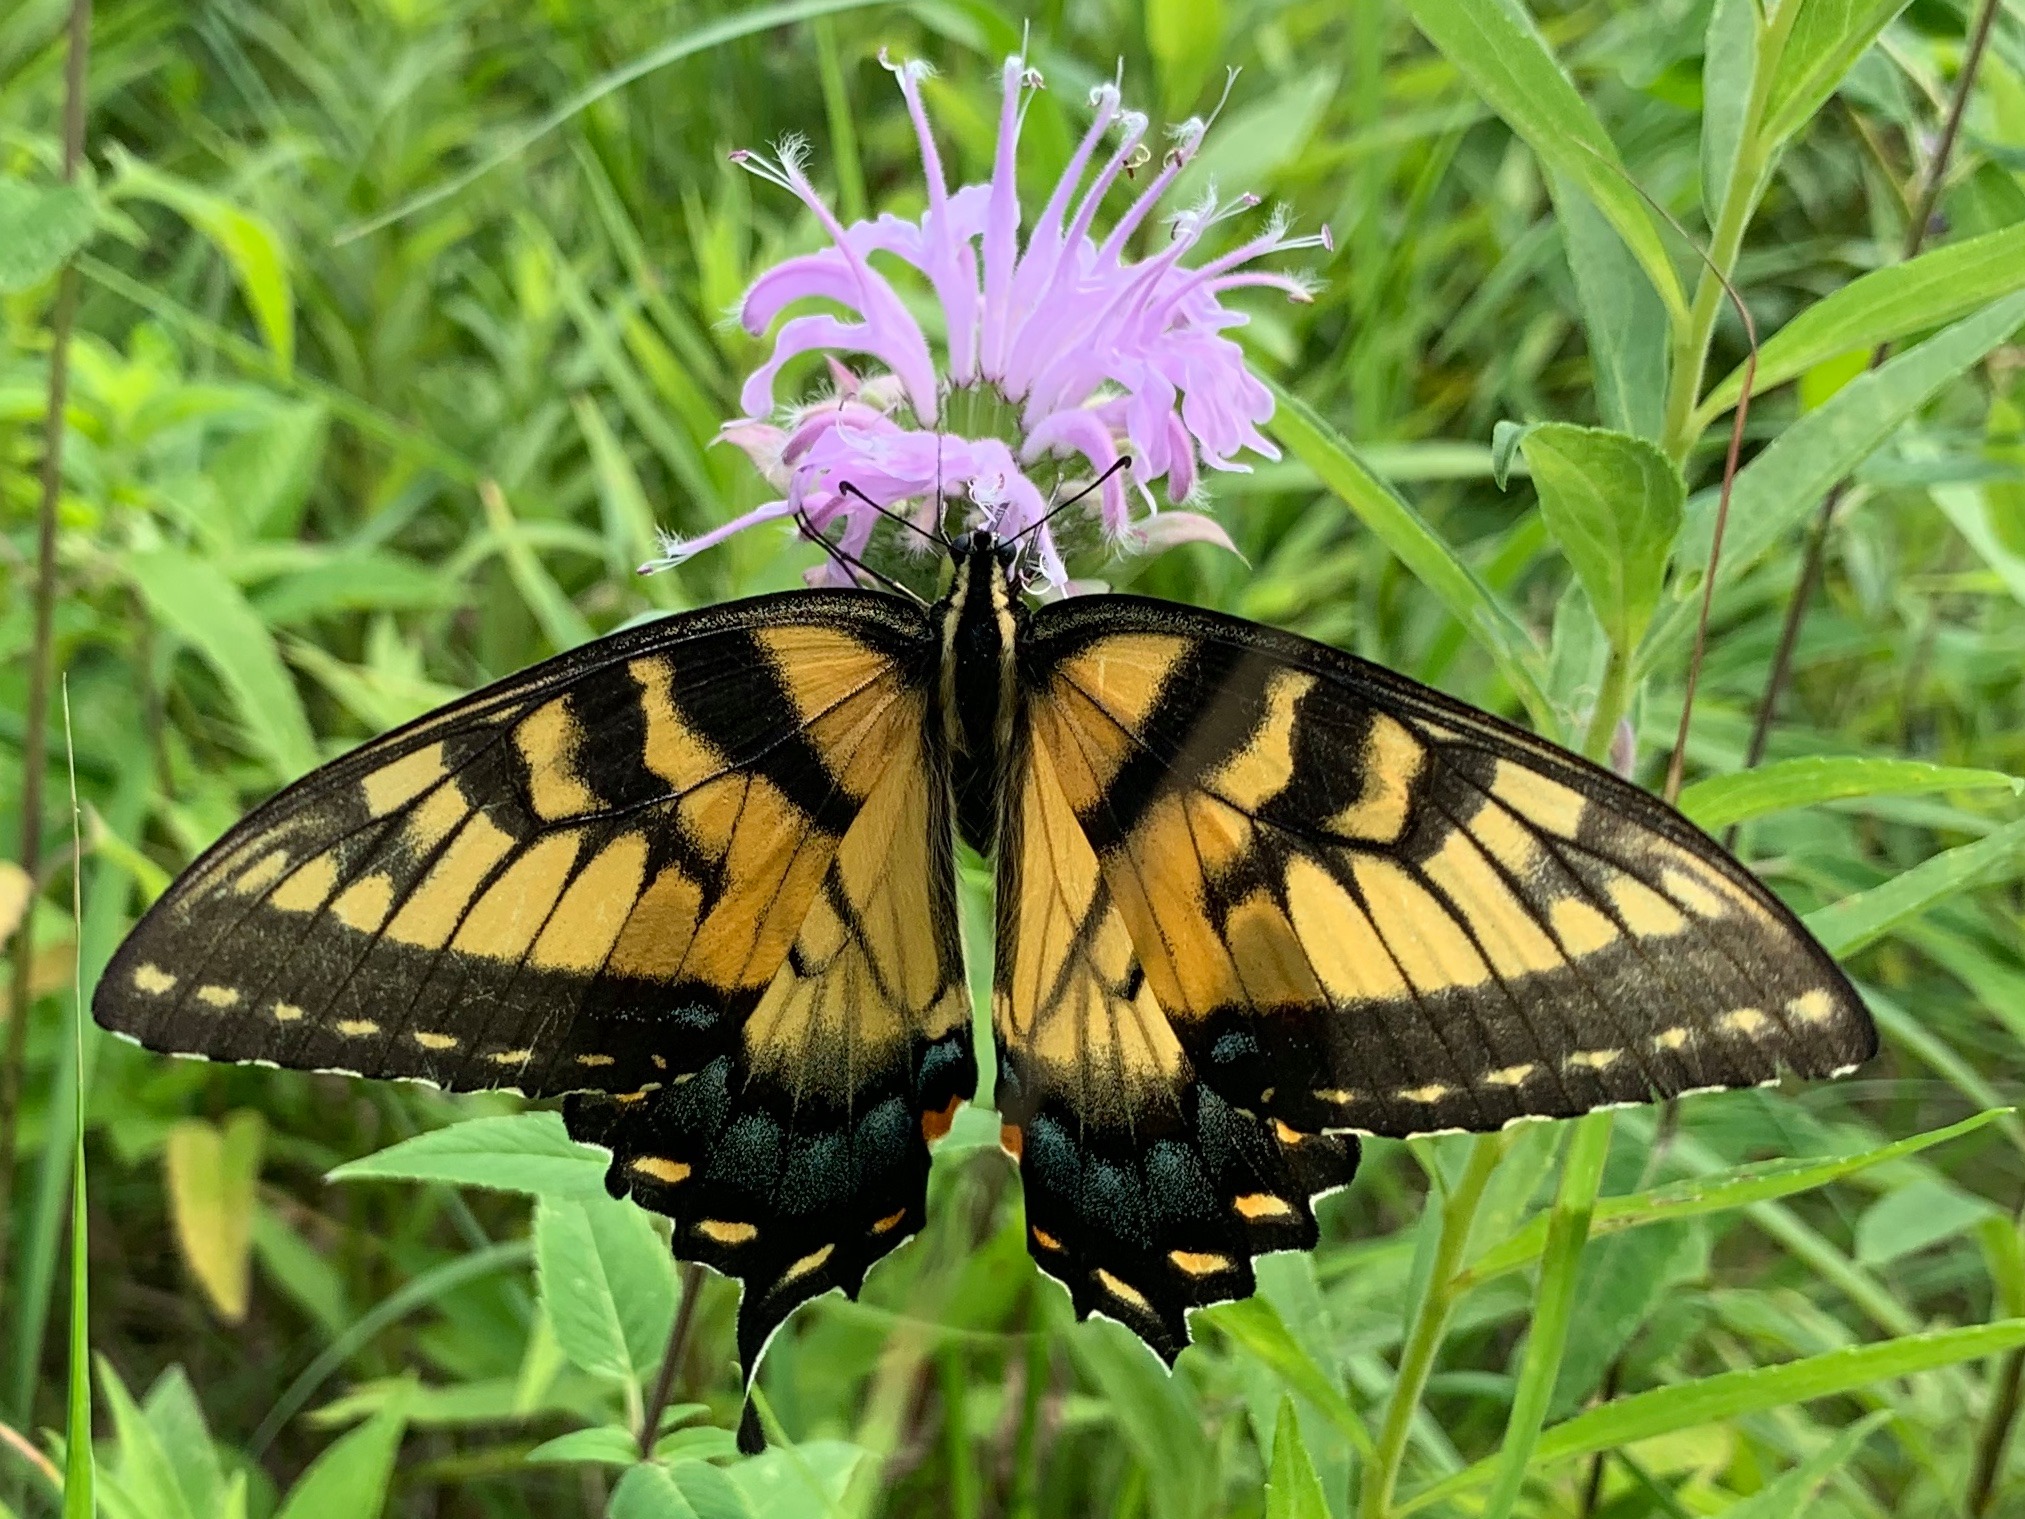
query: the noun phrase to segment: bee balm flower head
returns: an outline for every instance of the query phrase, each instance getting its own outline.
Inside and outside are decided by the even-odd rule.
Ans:
[[[1328,243],[1327,234],[1289,237],[1284,217],[1217,256],[1190,262],[1212,226],[1257,204],[1256,197],[1208,198],[1167,218],[1170,234],[1150,256],[1133,258],[1128,247],[1200,146],[1209,123],[1193,119],[1176,128],[1158,169],[1107,228],[1097,214],[1109,194],[1150,159],[1145,115],[1124,109],[1114,84],[1092,91],[1093,121],[1025,236],[1014,177],[1024,97],[1042,81],[1019,57],[1006,60],[997,147],[990,181],[949,190],[921,96],[925,63],[891,64],[920,144],[928,204],[918,221],[889,214],[844,227],[806,178],[806,144],[789,138],[771,160],[742,150],[734,160],[803,201],[830,238],[827,248],[788,259],[759,277],[742,301],[739,318],[756,337],[798,302],[819,298],[848,313],[804,312],[781,323],[770,356],[743,385],[744,418],[726,425],[723,437],[746,451],[780,496],[712,532],[667,545],[659,569],[758,522],[791,517],[803,533],[828,539],[838,554],[812,574],[819,583],[850,583],[843,560],[863,557],[882,514],[898,514],[926,530],[942,530],[949,505],[1005,538],[1031,530],[1042,578],[1058,592],[1069,584],[1048,511],[1098,481],[1086,499],[1106,538],[1144,552],[1196,538],[1229,543],[1215,523],[1195,512],[1159,511],[1151,488],[1158,483],[1171,504],[1196,497],[1203,469],[1243,470],[1242,452],[1278,457],[1258,428],[1272,413],[1273,399],[1225,332],[1247,320],[1222,303],[1228,290],[1266,284],[1304,301],[1311,289],[1302,275],[1253,267],[1266,254]],[[892,282],[869,259],[881,252],[917,273],[941,309],[943,338],[938,352]],[[812,403],[782,405],[776,383],[788,362],[811,351],[829,354],[834,392]],[[837,359],[859,354],[877,367],[862,377]]]

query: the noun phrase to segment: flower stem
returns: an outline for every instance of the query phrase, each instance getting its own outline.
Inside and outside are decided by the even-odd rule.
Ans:
[[[1458,1279],[1465,1250],[1485,1187],[1505,1152],[1506,1133],[1476,1135],[1463,1174],[1442,1205],[1440,1230],[1433,1260],[1405,1344],[1374,1455],[1363,1480],[1357,1512],[1360,1519],[1388,1519],[1397,1480],[1423,1390],[1430,1374],[1451,1312],[1460,1295]]]
[[[1613,647],[1608,658],[1601,693],[1586,729],[1581,751],[1593,759],[1607,754],[1614,733],[1630,702],[1632,657],[1630,652]]]
[[[1525,1357],[1505,1435],[1496,1482],[1483,1513],[1484,1519],[1506,1519],[1518,1498],[1546,1416],[1558,1376],[1571,1318],[1579,1265],[1611,1139],[1613,1113],[1605,1110],[1587,1114],[1573,1125],[1555,1204],[1551,1212]]]

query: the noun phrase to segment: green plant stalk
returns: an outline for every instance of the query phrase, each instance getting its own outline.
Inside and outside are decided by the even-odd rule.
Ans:
[[[1742,245],[1777,156],[1761,136],[1768,94],[1801,4],[1780,5],[1760,33],[1749,101],[1733,164],[1685,325],[1675,324],[1669,362],[1669,382],[1662,431],[1662,447],[1677,466],[1683,464],[1700,436],[1695,417],[1714,329],[1726,297],[1725,284],[1735,267]]]
[[[1601,692],[1584,734],[1581,751],[1594,759],[1607,755],[1615,730],[1628,709],[1630,700],[1632,659],[1629,653],[1613,647],[1607,661]]]
[[[1558,1376],[1572,1315],[1580,1260],[1610,1144],[1614,1115],[1608,1109],[1589,1113],[1574,1123],[1550,1220],[1523,1366],[1501,1449],[1501,1462],[1494,1488],[1484,1510],[1484,1519],[1507,1519],[1518,1498],[1541,1433]]]
[[[96,1508],[90,1377],[88,1220],[84,1142],[86,1118],[83,1083],[86,1006],[84,987],[82,916],[82,847],[67,682],[63,694],[66,747],[69,764],[73,842],[72,909],[76,935],[74,943],[74,999],[71,1022],[74,1060],[74,1109],[71,1127],[72,1171],[69,1335],[64,1501],[64,1519],[94,1519]],[[75,14],[88,14],[88,0],[76,0]]]
[[[1483,1193],[1505,1150],[1507,1137],[1503,1132],[1476,1136],[1462,1176],[1442,1206],[1442,1218],[1434,1258],[1404,1346],[1373,1459],[1363,1477],[1357,1510],[1360,1519],[1387,1519],[1414,1419],[1459,1292],[1457,1278]]]

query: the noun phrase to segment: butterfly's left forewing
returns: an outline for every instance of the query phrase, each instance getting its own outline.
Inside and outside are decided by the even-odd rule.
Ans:
[[[98,1021],[153,1048],[223,1059],[427,1080],[447,1088],[515,1087],[530,1095],[589,1092],[566,1109],[572,1133],[612,1148],[611,1186],[676,1219],[676,1250],[746,1281],[740,1333],[747,1364],[793,1305],[833,1284],[854,1290],[868,1265],[919,1226],[931,1138],[973,1084],[943,777],[926,722],[935,643],[920,612],[890,597],[793,593],[643,625],[555,659],[357,750],[260,807],[172,885],[114,956],[93,1004]]]

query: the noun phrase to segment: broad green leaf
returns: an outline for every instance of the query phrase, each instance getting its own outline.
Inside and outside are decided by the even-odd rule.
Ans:
[[[259,424],[238,434],[217,451],[208,464],[212,480],[242,539],[293,537],[300,525],[303,510],[322,462],[328,429],[328,414],[323,405],[313,402],[274,405]]]
[[[289,1493],[276,1519],[374,1519],[382,1513],[406,1424],[406,1397],[396,1397],[364,1424],[342,1437],[317,1457]]]
[[[1844,958],[1950,897],[1990,881],[2013,879],[2025,866],[2025,820],[2019,820],[1973,843],[1950,849],[1877,886],[1855,894],[1806,915],[1805,924],[1831,953]]]
[[[1685,488],[1679,472],[1654,443],[1619,432],[1550,422],[1527,430],[1519,445],[1529,465],[1543,517],[1568,558],[1613,646],[1627,655],[1637,647],[1660,596],[1669,552],[1680,525]]]
[[[1145,7],[1146,45],[1158,68],[1168,116],[1177,119],[1188,115],[1213,65],[1221,55],[1224,24],[1222,0],[1147,0]],[[1295,144],[1289,151],[1298,152],[1301,144]]]
[[[237,707],[248,736],[268,760],[277,781],[291,781],[315,768],[320,758],[298,694],[280,658],[271,635],[240,591],[212,564],[176,549],[164,548],[129,556],[125,567],[152,611],[165,627],[190,644],[215,671]]]
[[[1878,1410],[1850,1425],[1792,1469],[1758,1491],[1721,1511],[1720,1519],[1789,1519],[1808,1512],[1814,1493],[1833,1472],[1847,1462],[1870,1435],[1893,1418],[1891,1410]]]
[[[652,1463],[642,1463],[631,1467],[620,1480],[613,1492],[606,1519],[701,1519],[675,1484],[673,1476],[667,1468]]]
[[[2025,1344],[2025,1320],[2011,1319],[1972,1327],[1911,1335],[1842,1349],[1773,1366],[1723,1373],[1609,1402],[1545,1431],[1535,1452],[1533,1469],[1681,1430],[1848,1392],[1879,1382],[1997,1354]],[[1491,1480],[1495,1459],[1479,1462],[1411,1496],[1395,1510],[1401,1516],[1434,1507]]]
[[[155,1431],[190,1511],[196,1515],[217,1514],[225,1502],[227,1483],[207,1421],[186,1373],[180,1365],[172,1365],[159,1376],[141,1404],[146,1418]]]
[[[109,154],[116,173],[108,193],[115,197],[136,196],[163,204],[182,216],[217,248],[232,268],[242,294],[282,375],[291,374],[294,354],[294,306],[288,256],[278,231],[266,218],[237,206],[212,190],[147,164],[115,146]]]
[[[667,1340],[674,1313],[676,1287],[672,1254],[642,1209],[606,1196],[562,1197],[544,1195],[537,1202],[534,1236],[542,1308],[570,1362],[587,1372],[637,1382],[651,1373]]]
[[[1272,1445],[1266,1495],[1266,1519],[1329,1519],[1329,1505],[1301,1435],[1292,1397],[1283,1395],[1279,1406]]]
[[[1715,0],[1708,23],[1702,71],[1703,101],[1700,154],[1702,204],[1710,226],[1718,225],[1744,135],[1750,127],[1750,103],[1757,66],[1760,21],[1758,0]]]
[[[266,1275],[330,1338],[340,1334],[354,1316],[343,1274],[325,1254],[302,1237],[277,1211],[258,1203],[253,1214],[252,1239],[254,1255]]]
[[[1518,0],[1408,0],[1415,24],[1554,174],[1579,185],[1615,229],[1645,273],[1673,321],[1685,319],[1685,302],[1677,277],[1655,223],[1603,125],[1577,91]]]
[[[2025,554],[2014,550],[2004,539],[2001,524],[2007,520],[1996,499],[1999,486],[1950,485],[1933,487],[1929,494],[1948,520],[1990,568],[2008,592],[2021,603],[2025,603]],[[2017,520],[2025,521],[2025,510],[2017,510],[2008,501],[2005,506]],[[2020,260],[2025,263],[2025,252],[2021,252]]]
[[[1202,1321],[1212,1324],[1247,1353],[1275,1371],[1286,1384],[1320,1410],[1357,1450],[1368,1454],[1373,1447],[1372,1437],[1344,1394],[1336,1378],[1327,1373],[1296,1340],[1275,1308],[1261,1296],[1256,1296],[1218,1304],[1202,1311]]]
[[[1852,350],[1866,350],[1958,319],[2025,286],[2025,223],[1941,247],[1863,275],[1804,307],[1761,345],[1754,384],[1759,393],[1793,379],[1817,365]],[[1743,389],[1744,371],[1742,365],[1711,390],[1699,409],[1697,432],[1736,403]],[[1725,0],[1749,10],[1751,0]]]
[[[2010,1113],[2010,1108],[1994,1108],[1951,1125],[1858,1153],[1822,1160],[1785,1159],[1747,1165],[1639,1192],[1599,1198],[1590,1222],[1590,1239],[1631,1228],[1750,1206],[1814,1189],[1877,1165],[1894,1161],[1966,1134]],[[1487,1251],[1472,1263],[1465,1275],[1474,1284],[1524,1266],[1539,1256],[1547,1238],[1547,1218],[1543,1213],[1502,1243]]]
[[[1192,1384],[1170,1377],[1123,1326],[1106,1320],[1092,1320],[1068,1341],[1075,1360],[1101,1393],[1118,1438],[1147,1470],[1153,1511],[1180,1519],[1205,1512],[1211,1468],[1210,1454],[1201,1437],[1202,1415]]]
[[[1570,1328],[1549,1409],[1549,1418],[1562,1418],[1579,1410],[1602,1383],[1608,1369],[1656,1310],[1682,1285],[1702,1279],[1708,1271],[1709,1247],[1706,1228],[1690,1220],[1672,1219],[1653,1227],[1615,1232],[1602,1240],[1592,1240],[1582,1256],[1575,1300],[1579,1306]]]
[[[1893,431],[1950,382],[2008,339],[2025,320],[2025,293],[2015,293],[1988,306],[1851,383],[1824,406],[1791,424],[1735,477],[1729,522],[1718,573],[1719,589],[1737,580],[1762,554],[1810,515],[1831,486],[1865,460]],[[1715,493],[1710,490],[1691,502],[1674,557],[1681,569],[1671,605],[1661,611],[1639,659],[1645,669],[1672,655],[1692,632],[1699,603],[1700,572],[1707,561],[1715,514]]]
[[[476,1118],[417,1135],[376,1153],[333,1168],[328,1180],[394,1179],[439,1181],[450,1184],[557,1197],[604,1196],[604,1178],[609,1162],[599,1151],[570,1140],[558,1112],[530,1111],[517,1114]]]
[[[33,288],[56,273],[73,253],[88,241],[96,225],[97,211],[89,190],[80,185],[35,186],[0,175],[0,295]]]
[[[1886,26],[1905,6],[1908,0],[1786,0],[1797,6],[1767,88],[1760,133],[1767,148],[1784,142],[1806,124]],[[1786,21],[1782,15],[1773,22],[1774,31]]]
[[[167,1137],[165,1165],[171,1215],[181,1255],[220,1317],[228,1323],[239,1323],[247,1312],[255,1198],[265,1126],[259,1113],[244,1109],[229,1116],[221,1126],[193,1118],[176,1123]]]
[[[1996,771],[1937,765],[1922,761],[1853,756],[1805,756],[1701,780],[1681,791],[1679,809],[1705,829],[1714,831],[1754,817],[1828,801],[1862,796],[1919,794],[1988,788],[2008,788],[2015,794],[2025,794],[2025,780]]]
[[[1548,718],[1548,704],[1539,684],[1540,651],[1514,613],[1399,494],[1369,469],[1346,440],[1304,402],[1268,378],[1277,402],[1270,429],[1333,490],[1487,650],[1538,720]]]
[[[617,1426],[603,1425],[573,1431],[545,1442],[528,1453],[525,1459],[534,1464],[552,1463],[563,1464],[588,1463],[628,1467],[640,1461],[640,1452],[631,1432]]]
[[[791,1449],[771,1448],[760,1456],[741,1462],[726,1475],[755,1519],[816,1519],[840,1515],[839,1503],[861,1463],[871,1457],[871,1453],[856,1445],[837,1440],[804,1441]],[[709,1471],[709,1467],[676,1467],[677,1484],[699,1512],[698,1519],[719,1519],[695,1501],[697,1491],[685,1480],[689,1470]]]
[[[1997,1211],[1990,1202],[1936,1177],[1918,1177],[1873,1202],[1858,1219],[1855,1231],[1855,1260],[1871,1266],[1887,1263],[1972,1229]]]
[[[99,1475],[104,1498],[128,1506],[136,1519],[209,1519],[206,1515],[194,1514],[186,1501],[177,1470],[163,1446],[158,1431],[137,1404],[109,1360],[102,1355],[97,1358],[98,1378],[115,1437],[116,1455],[108,1470]]]
[[[1580,301],[1598,407],[1607,427],[1655,441],[1662,433],[1668,358],[1666,311],[1620,238],[1585,195],[1561,189],[1555,196],[1558,225]]]

